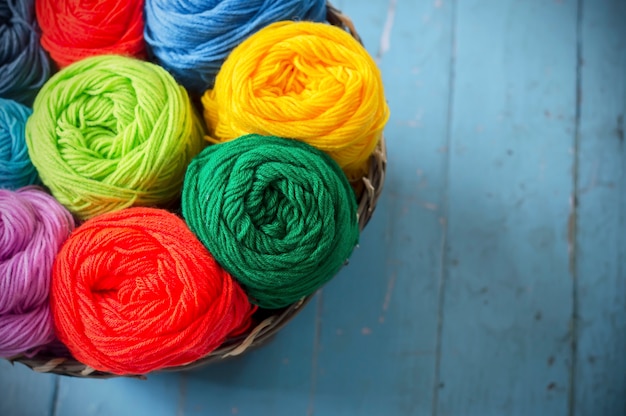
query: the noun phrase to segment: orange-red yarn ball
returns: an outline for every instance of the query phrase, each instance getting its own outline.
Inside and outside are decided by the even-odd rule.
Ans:
[[[77,360],[97,370],[120,374],[142,374],[168,367],[188,364],[206,355],[218,347],[230,336],[239,334],[249,328],[254,310],[240,286],[217,263],[180,218],[164,210],[152,208],[131,208],[94,217],[75,230],[63,246],[54,263],[52,281],[51,305],[58,337],[66,345]]]
[[[146,56],[146,46],[144,36],[143,0],[107,0],[95,1],[73,0],[39,0],[35,2],[37,19],[41,30],[41,44],[61,69],[74,62],[94,55],[113,54],[142,58]]]

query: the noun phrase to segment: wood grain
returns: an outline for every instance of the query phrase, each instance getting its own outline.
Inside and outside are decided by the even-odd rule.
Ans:
[[[577,337],[575,369],[575,387],[572,392],[575,415],[626,415],[626,144],[624,138],[626,101],[626,3],[618,0],[585,1],[581,10],[580,120],[578,153],[577,222]]]
[[[0,416],[200,415],[335,416],[529,416],[621,416],[626,414],[626,131],[626,2],[619,0],[340,0],[332,2],[352,18],[365,44],[381,68],[392,115],[386,130],[389,161],[385,189],[378,208],[349,264],[283,331],[264,347],[233,360],[192,372],[153,374],[145,381],[131,379],[83,380],[42,375],[0,360]]]
[[[447,276],[443,309],[443,326],[437,415],[566,415],[568,411],[568,388],[570,380],[570,324],[572,308],[572,278],[569,267],[567,230],[573,184],[572,173],[576,107],[577,11],[575,2],[497,0],[465,0],[457,2],[456,54],[448,199]]]

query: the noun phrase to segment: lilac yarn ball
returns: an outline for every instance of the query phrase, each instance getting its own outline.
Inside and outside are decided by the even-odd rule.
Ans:
[[[16,191],[0,189],[0,357],[10,357],[25,353],[55,340],[52,318],[49,305],[50,281],[53,262],[60,248],[76,225],[70,213],[51,196],[39,188],[31,186]]]

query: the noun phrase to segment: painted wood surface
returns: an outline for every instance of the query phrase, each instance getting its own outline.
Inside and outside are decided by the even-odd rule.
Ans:
[[[577,159],[576,264],[576,330],[574,388],[571,394],[576,416],[593,415],[626,415],[626,144],[624,139],[626,106],[626,2],[604,0],[597,2],[587,1],[583,4],[580,29],[580,117],[578,142],[576,148]]]
[[[570,352],[570,323],[572,308],[572,277],[569,271],[567,228],[573,182],[572,171],[576,108],[576,46],[577,8],[575,2],[458,0],[455,23],[456,52],[454,69],[449,156],[448,206],[444,279],[443,284],[439,385],[436,395],[437,415],[565,415],[568,411],[568,393]]]
[[[626,3],[622,0],[341,0],[334,3],[353,19],[367,47],[381,67],[392,115],[386,130],[390,155],[384,195],[349,265],[269,344],[238,359],[192,372],[155,374],[147,379],[84,380],[44,375],[0,361],[0,416],[147,415],[224,415],[313,416],[381,415],[486,416],[492,415],[619,416],[626,415],[626,146],[624,139],[626,100]]]

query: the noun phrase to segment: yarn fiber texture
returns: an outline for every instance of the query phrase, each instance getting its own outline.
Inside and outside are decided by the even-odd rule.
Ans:
[[[12,100],[4,99],[0,98],[0,189],[10,189],[14,190],[29,185],[38,183],[38,175],[30,159],[26,145],[25,136],[25,130],[26,122],[32,111],[27,107]]]
[[[274,22],[285,20],[304,20],[323,21],[326,16],[326,0],[185,0],[146,0],[145,11],[145,38],[158,62],[174,75],[177,80],[193,92],[199,95],[213,85],[214,79],[224,60],[233,49],[245,39],[260,29]]]
[[[40,44],[39,28],[36,21],[34,0],[0,0],[0,97],[15,100],[28,106],[32,105],[35,95],[51,74],[51,63],[48,56]]]
[[[133,206],[162,206],[179,197],[187,165],[204,146],[202,122],[192,107],[186,91],[163,69],[153,64],[127,57],[104,55],[90,58],[74,63],[56,74],[44,85],[35,102],[33,113],[26,124],[26,140],[30,156],[43,182],[61,203],[83,220],[102,213]]]
[[[208,147],[190,163],[185,179],[182,201],[183,215],[189,226],[224,268],[244,286],[253,303],[268,309],[286,306],[310,294],[333,277],[349,257],[359,238],[356,198],[345,176],[337,164],[324,153],[304,143],[280,138],[252,135],[232,141]]]
[[[120,374],[142,374],[168,367],[188,364],[201,358],[220,346],[228,336],[245,331],[250,324],[250,316],[254,310],[240,286],[220,267],[179,217],[164,210],[149,208],[131,208],[102,215],[87,221],[75,230],[61,250],[54,264],[51,306],[59,339],[66,345],[77,360],[97,370]]]
[[[71,214],[48,194],[35,187],[27,187],[14,191],[0,189],[0,357],[9,357],[28,352],[38,347],[46,345],[55,339],[53,321],[49,305],[50,285],[53,262],[61,246],[74,228],[74,222]]]
[[[230,54],[216,78],[214,89],[206,92],[202,99],[205,117],[211,136],[210,140],[216,142],[227,141],[248,133],[277,136],[300,140],[328,153],[344,170],[351,180],[359,179],[368,171],[368,159],[382,136],[383,128],[389,116],[380,72],[370,55],[355,39],[342,29],[323,23],[301,22],[278,22],[259,31],[243,42]]]
[[[53,59],[60,67],[64,67],[74,62],[94,55],[113,54],[143,58],[146,53],[143,35],[144,26],[143,15],[144,0],[105,0],[95,1],[73,0],[36,0],[36,7],[37,17],[42,30],[41,43],[44,49],[48,51]]]

